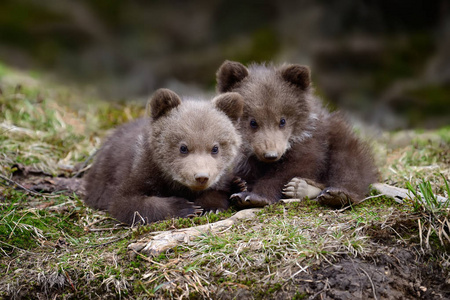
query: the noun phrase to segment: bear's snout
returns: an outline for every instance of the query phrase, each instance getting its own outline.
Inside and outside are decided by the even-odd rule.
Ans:
[[[206,185],[210,177],[208,173],[204,172],[199,172],[194,175],[194,177],[197,183],[199,183],[201,185]]]
[[[267,130],[256,133],[252,141],[252,148],[257,157],[260,161],[269,163],[278,161],[284,154],[288,148],[287,137],[283,131],[279,130]]]
[[[274,161],[278,160],[278,153],[275,151],[268,151],[264,153],[264,158],[269,161]]]
[[[180,162],[184,163],[179,167],[179,172],[176,173],[179,182],[195,191],[201,191],[209,188],[217,182],[222,174],[224,167],[222,167],[222,161],[214,157],[209,153],[195,153],[186,157]]]

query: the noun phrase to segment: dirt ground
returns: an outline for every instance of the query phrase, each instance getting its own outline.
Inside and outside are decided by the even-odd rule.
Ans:
[[[419,261],[413,251],[399,247],[391,247],[388,254],[376,254],[363,260],[358,258],[344,258],[334,264],[323,263],[309,274],[301,275],[295,278],[295,282],[299,285],[299,291],[312,295],[314,299],[414,299],[450,299],[450,284],[445,282],[445,274],[441,271]]]
[[[440,268],[435,262],[425,262],[423,257],[419,255],[413,248],[402,245],[391,244],[389,246],[379,243],[380,250],[363,259],[346,256],[332,262],[325,261],[304,270],[299,269],[298,273],[291,282],[284,283],[280,290],[267,297],[262,294],[261,299],[337,299],[341,300],[364,299],[450,299],[450,279],[447,273]],[[254,299],[255,295],[245,289],[234,290],[230,289],[222,289],[217,296],[221,299]]]

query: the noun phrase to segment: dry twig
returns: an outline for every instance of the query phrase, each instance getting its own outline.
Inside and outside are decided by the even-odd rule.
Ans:
[[[367,277],[369,280],[371,284],[373,292],[374,299],[376,300],[378,299],[376,294],[376,290],[373,282],[371,278],[367,272],[368,271],[366,271],[362,268],[360,267],[359,269],[363,272],[364,272]]]
[[[212,233],[217,233],[226,229],[233,225],[239,220],[243,220],[253,218],[255,212],[260,209],[246,209],[238,212],[230,218],[213,223],[182,229],[167,231],[165,231],[149,239],[147,238],[136,243],[133,243],[128,246],[128,250],[137,251],[146,254],[154,255],[155,256],[183,242],[188,242],[201,234]]]

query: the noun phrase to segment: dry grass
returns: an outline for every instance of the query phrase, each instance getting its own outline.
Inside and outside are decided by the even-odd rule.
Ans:
[[[18,190],[8,180],[0,179],[0,274],[0,297],[13,298],[199,298],[305,298],[321,294],[317,292],[305,293],[296,291],[302,276],[315,273],[323,263],[336,264],[343,258],[370,260],[381,253],[389,254],[393,247],[411,248],[423,258],[433,260],[446,271],[450,266],[449,254],[448,209],[431,209],[413,200],[403,205],[382,197],[372,198],[351,209],[339,211],[320,206],[312,201],[275,205],[262,209],[254,220],[243,221],[219,234],[205,234],[191,242],[180,245],[157,257],[149,257],[127,251],[127,245],[141,237],[156,232],[214,222],[229,216],[232,212],[192,219],[169,220],[135,228],[124,227],[104,213],[87,208],[76,194],[45,195]],[[36,81],[3,67],[0,77],[3,92],[0,96],[0,174],[5,178],[11,178],[15,165],[20,164],[54,176],[74,176],[77,171],[76,166],[86,160],[95,150],[108,129],[140,114],[142,108],[133,105],[126,108],[117,104],[108,106],[98,101],[87,103],[81,95],[57,88],[45,90]],[[423,182],[430,182],[430,192],[448,198],[449,191],[445,184],[449,176],[450,128],[432,132],[387,134],[375,144],[378,157],[382,158],[381,172],[383,180],[390,184],[418,189]],[[376,284],[372,283],[370,295],[376,292]],[[370,279],[373,275],[365,271],[364,275]]]

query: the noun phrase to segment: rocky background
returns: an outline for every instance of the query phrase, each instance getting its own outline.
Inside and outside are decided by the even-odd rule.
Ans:
[[[236,60],[246,64],[252,62],[299,63],[311,66],[317,91],[331,107],[342,107],[367,122],[385,129],[441,127],[450,123],[450,4],[447,0],[426,1],[422,0],[408,1],[368,0],[364,1],[336,0],[329,1],[209,0],[188,1],[56,0],[2,0],[0,4],[0,62],[17,67],[38,70],[66,83],[75,83],[82,87],[95,87],[104,97],[114,100],[145,98],[158,87],[169,87],[182,94],[214,93],[215,71],[225,59]]]

